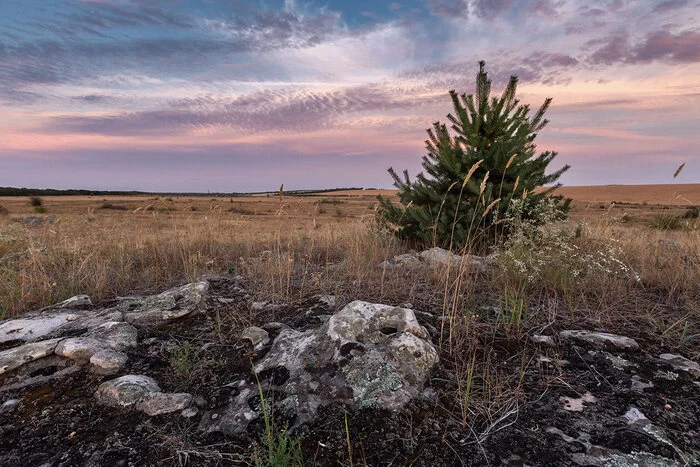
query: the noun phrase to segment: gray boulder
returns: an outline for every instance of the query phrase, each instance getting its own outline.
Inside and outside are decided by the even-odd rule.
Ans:
[[[149,377],[141,375],[127,375],[102,383],[96,391],[95,396],[98,402],[113,407],[130,407],[136,405],[141,399],[144,396],[151,393],[160,392],[160,388],[155,380]]]
[[[297,425],[314,419],[320,407],[338,403],[352,408],[375,407],[393,410],[398,409],[420,394],[431,369],[438,361],[437,351],[431,342],[427,331],[418,323],[412,310],[385,305],[354,301],[335,314],[321,327],[301,332],[293,329],[283,329],[274,341],[268,354],[255,367],[264,387],[270,387],[284,396],[276,401],[276,408],[296,417]],[[221,431],[231,434],[238,434],[245,430],[248,422],[260,415],[251,408],[247,401],[258,393],[257,384],[242,383],[240,393],[226,408],[205,415],[200,426],[207,431]]]

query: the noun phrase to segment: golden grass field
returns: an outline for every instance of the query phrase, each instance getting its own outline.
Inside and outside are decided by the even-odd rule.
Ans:
[[[277,193],[231,198],[148,196],[82,196],[42,198],[47,215],[56,215],[55,222],[23,227],[12,221],[35,215],[27,197],[0,197],[5,214],[0,215],[0,228],[18,238],[0,241],[0,257],[11,252],[25,252],[24,256],[0,266],[0,308],[6,316],[59,301],[78,293],[86,293],[101,301],[119,295],[157,290],[207,274],[244,273],[255,278],[261,294],[278,299],[315,292],[371,294],[375,299],[414,299],[421,289],[376,268],[377,263],[407,249],[392,237],[375,232],[374,221],[377,194],[394,195],[392,190],[336,191],[312,196],[282,196]],[[650,222],[657,216],[681,216],[689,204],[700,204],[700,185],[682,185],[575,187],[562,188],[559,192],[574,199],[569,225],[584,220],[590,241],[614,239],[623,250],[624,258],[649,286],[659,287],[672,294],[682,290],[697,293],[700,276],[700,239],[696,224],[686,220],[682,230],[650,229]],[[275,263],[263,265],[255,260],[263,250],[275,251]],[[661,239],[673,240],[680,250],[659,247]]]

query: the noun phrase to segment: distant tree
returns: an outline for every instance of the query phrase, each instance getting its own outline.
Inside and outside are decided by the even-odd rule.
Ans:
[[[557,181],[568,168],[568,164],[549,175],[544,172],[558,153],[547,151],[537,154],[534,142],[538,132],[549,122],[543,117],[552,100],[548,98],[531,118],[529,105],[521,105],[515,97],[518,80],[517,76],[512,76],[500,98],[491,97],[491,84],[481,60],[476,80],[476,93],[459,95],[453,90],[449,92],[455,111],[447,116],[451,124],[452,135],[445,124],[435,122],[432,129],[428,129],[427,151],[422,163],[425,173],[420,173],[412,182],[406,170],[400,178],[391,167],[389,171],[399,192],[400,207],[380,196],[379,217],[393,227],[398,236],[422,245],[433,245],[456,249],[468,244],[488,244],[507,234],[507,224],[504,220],[512,200],[519,200],[522,218],[535,218],[534,212],[539,202],[548,197],[555,201],[555,206],[564,216],[571,201],[558,196],[549,196],[560,184],[545,188],[540,187]]]

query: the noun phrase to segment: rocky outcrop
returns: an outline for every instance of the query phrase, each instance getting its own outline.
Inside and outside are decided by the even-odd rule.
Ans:
[[[267,355],[255,365],[261,385],[283,395],[275,402],[275,410],[284,412],[299,424],[312,421],[321,407],[333,404],[343,405],[349,408],[373,407],[394,410],[402,407],[413,398],[420,394],[431,369],[438,361],[437,351],[431,342],[428,333],[418,322],[412,310],[398,307],[354,301],[335,314],[324,325],[305,331],[283,328],[275,339]],[[229,434],[239,434],[246,430],[247,423],[261,415],[252,409],[250,399],[258,395],[257,382],[240,382],[238,395],[228,407],[208,413],[202,420],[201,427],[208,431],[222,431]]]
[[[491,258],[467,254],[465,255],[458,255],[439,247],[435,247],[418,253],[414,252],[398,255],[393,258],[383,261],[379,266],[386,269],[405,268],[424,266],[439,268],[467,268],[471,270],[479,270],[488,268],[492,262]]]
[[[95,309],[87,295],[78,295],[50,307],[26,314],[21,318],[6,320],[0,324],[0,343],[7,349],[0,352],[0,374],[15,370],[31,362],[54,355],[71,360],[80,365],[90,365],[95,373],[102,375],[112,375],[118,373],[128,362],[126,350],[137,346],[137,327],[158,327],[180,318],[196,313],[202,306],[209,282],[202,281],[166,291],[158,295],[142,297],[123,297],[118,299],[116,306]]]

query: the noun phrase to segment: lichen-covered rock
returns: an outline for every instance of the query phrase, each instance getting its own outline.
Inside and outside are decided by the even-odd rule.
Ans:
[[[263,347],[270,341],[268,332],[261,328],[255,326],[251,326],[243,330],[241,334],[241,340],[248,341],[252,345],[255,350],[259,350]]]
[[[138,403],[141,398],[147,394],[161,391],[156,381],[147,376],[141,375],[126,375],[103,383],[98,388],[95,394],[96,399],[101,403],[113,407],[131,407]]]
[[[193,399],[191,394],[185,393],[172,393],[152,392],[143,395],[136,404],[135,408],[151,416],[160,415],[180,411],[189,406]]]
[[[128,356],[124,353],[113,349],[106,349],[95,352],[91,357],[89,361],[95,373],[101,375],[113,375],[119,372],[126,364],[128,360]]]
[[[314,419],[320,407],[336,403],[356,408],[371,406],[391,410],[401,408],[414,397],[420,395],[431,368],[438,360],[437,352],[424,328],[420,326],[412,310],[392,306],[356,301],[349,304],[318,328],[305,331],[282,329],[265,358],[254,367],[263,384],[284,395],[276,404],[275,409],[294,416],[298,425]],[[200,426],[209,431],[223,431],[230,434],[238,434],[245,430],[248,422],[260,414],[251,409],[248,400],[257,394],[256,384],[243,384],[238,395],[226,409],[204,415]]]
[[[93,305],[91,299],[88,295],[77,295],[63,301],[54,306],[60,308],[74,308]]]
[[[89,336],[99,340],[111,348],[119,350],[129,348],[135,347],[138,342],[137,335],[138,333],[136,328],[128,323],[116,321],[108,321],[93,329],[89,334]]]
[[[659,358],[664,362],[669,364],[676,370],[685,371],[697,378],[700,378],[700,365],[696,362],[690,360],[680,355],[674,354],[670,354],[667,353],[659,355]]]
[[[10,349],[0,352],[0,374],[6,373],[30,362],[53,354],[56,347],[62,339],[56,338],[38,342],[29,343]]]
[[[171,289],[158,295],[142,297],[138,296],[130,297],[121,297],[117,308],[124,313],[124,320],[129,323],[138,326],[155,327],[163,325],[169,321],[189,315],[202,307],[209,285],[207,281],[200,281]]]
[[[74,338],[68,338],[61,340],[55,349],[55,353],[60,356],[66,357],[81,363],[87,363],[94,354],[99,351],[104,349],[106,345],[104,342],[93,338],[85,337],[78,337]]]
[[[597,347],[610,349],[625,350],[632,350],[640,348],[638,344],[635,340],[628,337],[602,332],[596,332],[585,330],[566,330],[559,333],[560,340],[575,341],[591,344]]]
[[[57,329],[71,321],[71,315],[64,313],[54,315],[24,319],[14,319],[6,321],[0,324],[0,343],[17,340],[28,341],[39,339],[50,334]]]

